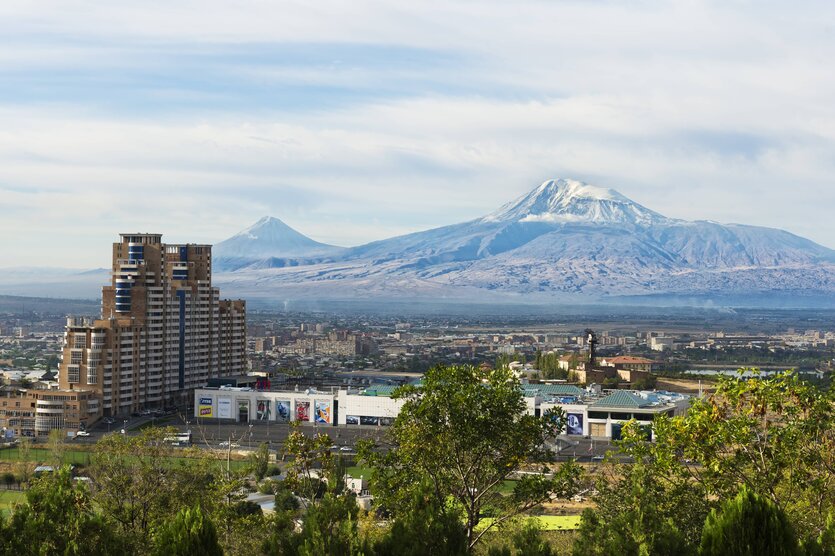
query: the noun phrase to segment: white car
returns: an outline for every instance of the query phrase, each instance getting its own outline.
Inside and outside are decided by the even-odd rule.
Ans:
[[[78,431],[75,436],[78,437],[89,437],[90,435],[90,433],[86,431]]]

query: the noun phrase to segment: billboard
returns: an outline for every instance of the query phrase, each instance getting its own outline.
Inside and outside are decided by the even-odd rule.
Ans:
[[[220,397],[218,400],[218,417],[222,419],[232,419],[232,403],[231,398]]]
[[[583,426],[583,414],[579,413],[568,413],[567,416],[566,434],[571,435],[584,435]]]
[[[281,422],[287,422],[291,420],[291,404],[290,400],[275,400],[275,407],[276,421]]]
[[[365,425],[378,425],[379,423],[379,418],[375,416],[360,416],[360,424]]]
[[[256,403],[256,419],[262,421],[267,421],[271,420],[271,401],[259,399]]]
[[[214,416],[213,413],[213,399],[210,397],[202,397],[199,399],[198,416],[201,417],[210,418]]]
[[[310,402],[297,400],[295,408],[295,420],[300,421],[306,422],[310,420]]]
[[[379,420],[379,424],[382,426],[390,426],[394,423],[394,418],[388,417],[380,417]]]
[[[359,425],[360,423],[360,416],[348,415],[346,417],[346,424],[349,425]]]
[[[315,400],[315,422],[322,424],[330,424],[332,421],[331,406],[331,402],[328,400]]]

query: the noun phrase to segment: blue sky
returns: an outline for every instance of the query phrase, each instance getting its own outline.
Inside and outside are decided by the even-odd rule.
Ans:
[[[351,245],[478,217],[550,178],[569,177],[612,188],[666,216],[781,227],[835,249],[835,221],[829,214],[835,203],[835,74],[830,70],[835,53],[835,5],[823,2],[684,1],[352,2],[187,1],[99,2],[72,0],[35,2],[6,0],[0,8],[0,266],[107,266],[110,242],[122,231],[158,231],[171,241],[219,242],[265,215],[274,215],[320,242]]]

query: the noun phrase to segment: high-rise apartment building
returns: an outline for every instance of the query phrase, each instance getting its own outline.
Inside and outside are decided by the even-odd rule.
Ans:
[[[246,310],[244,301],[219,300],[219,291],[211,283],[211,245],[169,245],[162,243],[160,234],[121,234],[119,243],[113,243],[111,284],[102,288],[102,317],[93,322],[72,317],[68,319],[59,373],[59,385],[61,389],[92,390],[101,394],[103,415],[124,415],[143,408],[160,407],[187,400],[191,389],[205,385],[210,377],[244,373],[246,369]]]

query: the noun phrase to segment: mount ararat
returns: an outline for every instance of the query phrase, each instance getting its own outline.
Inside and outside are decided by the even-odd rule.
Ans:
[[[349,248],[336,247],[315,242],[274,218],[267,218],[214,247],[215,281],[229,293],[259,299],[404,299],[531,302],[589,302],[636,296],[687,298],[760,299],[828,296],[835,292],[835,251],[779,229],[667,218],[611,190],[568,179],[548,180],[537,188],[482,218]]]
[[[393,301],[447,306],[453,302],[485,304],[571,304],[606,303],[652,305],[717,305],[775,307],[835,307],[835,251],[779,229],[668,218],[641,205],[616,192],[568,179],[550,180],[482,218],[347,248],[314,241],[275,218],[266,216],[245,230],[213,246],[214,283],[222,288],[225,296],[240,296],[258,305],[274,306],[276,302],[296,302],[307,307],[323,307],[322,301],[347,302],[375,308]],[[17,267],[0,271],[0,295],[96,299],[109,279],[109,270],[39,269]]]

